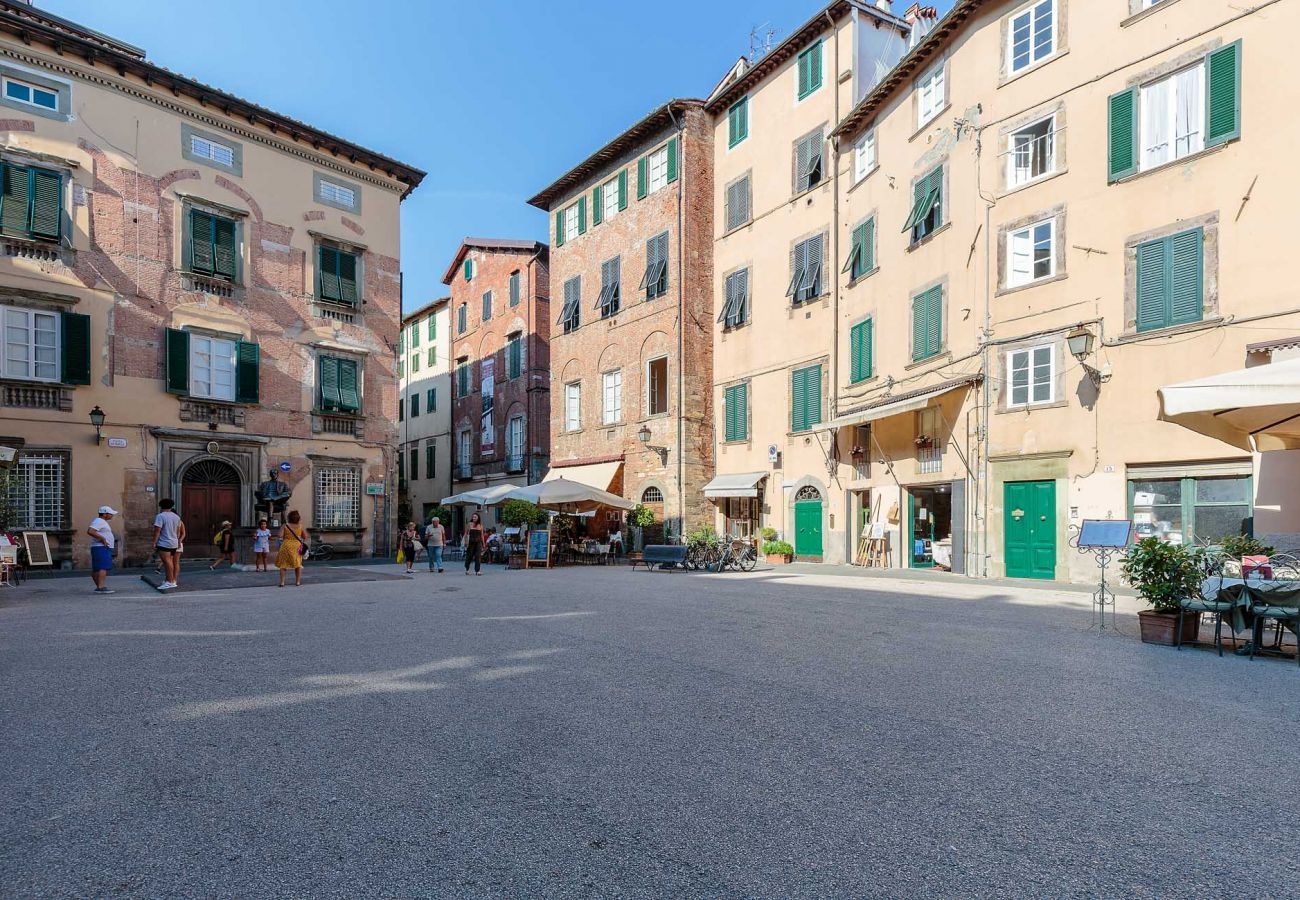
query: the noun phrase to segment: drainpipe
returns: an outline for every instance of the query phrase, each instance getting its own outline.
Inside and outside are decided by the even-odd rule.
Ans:
[[[533,268],[542,251],[540,247],[529,259],[526,265],[526,277],[527,283],[525,287],[526,324],[525,351],[527,355],[526,364],[524,372],[525,384],[526,431],[525,436],[528,448],[525,454],[525,484],[532,484],[532,469],[533,449],[534,443],[531,439],[535,425],[533,414],[533,366],[534,366],[532,341],[533,335],[533,304],[535,300],[533,289]],[[548,431],[551,425],[547,422]]]
[[[828,416],[832,421],[838,413],[839,360],[838,353],[840,326],[840,279],[839,254],[840,238],[839,223],[840,215],[839,192],[840,148],[838,139],[833,139],[832,143],[832,172],[831,265],[828,270],[831,278],[832,338],[830,357],[830,395],[828,399]],[[831,29],[833,69],[832,88],[833,94],[834,122],[840,123],[839,50],[834,18],[828,10],[824,13]],[[844,543],[846,561],[852,561],[852,498],[845,491],[842,506]],[[839,435],[837,430],[830,433],[831,451],[828,457],[828,487],[835,479],[835,467],[838,456],[837,447]]]
[[[676,416],[677,446],[676,460],[679,519],[679,537],[684,537],[686,520],[685,489],[684,423],[685,419],[684,354],[685,299],[686,286],[684,277],[678,279],[677,352],[677,412]],[[684,230],[684,205],[683,200],[687,182],[686,149],[684,138],[684,119],[681,123],[674,117],[671,101],[666,109],[680,139],[678,192],[676,198],[678,222],[678,247],[679,273],[684,276],[686,269]]]

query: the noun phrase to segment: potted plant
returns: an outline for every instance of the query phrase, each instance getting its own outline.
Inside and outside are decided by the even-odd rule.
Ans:
[[[917,447],[921,449],[930,449],[933,445],[933,438],[927,435],[918,435],[914,442]]]
[[[766,540],[762,546],[766,562],[775,565],[781,565],[790,563],[793,557],[794,549],[788,542],[776,540]]]
[[[1176,628],[1182,627],[1182,641],[1195,641],[1199,635],[1200,613],[1183,611],[1180,604],[1183,599],[1194,596],[1199,592],[1202,575],[1200,552],[1182,545],[1168,544],[1155,537],[1148,537],[1135,544],[1122,558],[1121,575],[1151,607],[1139,612],[1141,638],[1143,642],[1173,646],[1177,641]]]

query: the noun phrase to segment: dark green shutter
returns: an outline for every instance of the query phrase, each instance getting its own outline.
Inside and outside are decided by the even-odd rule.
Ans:
[[[805,383],[806,394],[805,399],[806,427],[809,428],[821,422],[821,366],[817,365],[809,368]]]
[[[863,381],[871,377],[871,321],[867,320],[852,327],[850,334],[850,358],[851,382],[855,383]]]
[[[189,378],[190,344],[188,331],[168,328],[165,334],[165,390],[170,393],[185,394],[189,393]]]
[[[418,468],[419,462],[418,448],[412,447],[409,454],[410,463],[409,470],[409,479],[413,481],[418,480],[419,476],[419,472]],[[413,414],[414,416],[414,407]]]
[[[1170,303],[1169,308],[1170,324],[1175,325],[1201,321],[1203,314],[1203,233],[1200,228],[1174,235],[1169,238]]]
[[[236,351],[236,401],[244,403],[258,403],[260,399],[260,349],[258,344],[252,342],[238,341]]]
[[[736,409],[736,431],[738,440],[746,440],[748,436],[748,383],[742,383],[736,387],[737,400]]]
[[[638,200],[644,199],[648,193],[648,158],[643,156],[637,161],[637,196]]]
[[[57,239],[61,236],[61,175],[34,168],[32,172],[32,195],[31,232],[34,236]]]
[[[318,268],[321,299],[341,302],[342,298],[341,289],[338,273],[340,252],[332,247],[318,246]]]
[[[191,270],[197,272],[211,274],[214,270],[214,255],[213,240],[214,223],[212,215],[196,210],[191,210]]]
[[[0,187],[0,229],[9,234],[24,234],[28,232],[30,213],[29,170],[25,167],[5,163],[3,171],[3,183]]]
[[[810,51],[811,56],[810,77],[810,90],[815,91],[822,85],[823,77],[823,63],[822,44],[819,40]]]
[[[1240,64],[1241,42],[1237,41],[1209,54],[1207,58],[1206,97],[1206,147],[1212,147],[1238,137],[1240,133]]]
[[[791,430],[796,432],[806,430],[806,371],[802,369],[797,369],[792,372],[791,387]]]
[[[556,212],[555,247],[562,247],[564,244],[564,211],[562,210]]]
[[[338,388],[341,408],[351,412],[359,412],[360,406],[358,380],[358,363],[354,360],[337,360],[338,368]]]
[[[587,199],[585,195],[578,199],[578,235],[586,234],[587,228]]]
[[[215,275],[222,276],[234,281],[236,277],[237,268],[236,223],[225,218],[213,217],[213,248],[214,258],[213,271]]]
[[[82,314],[63,313],[61,317],[61,379],[63,383],[73,385],[88,385],[91,381],[90,316]]]
[[[593,189],[592,198],[592,223],[593,227],[601,224],[603,219],[602,186],[598,185]]]
[[[359,296],[357,278],[357,257],[353,254],[341,251],[337,251],[339,287],[342,301],[354,306],[358,304]]]
[[[466,259],[463,264],[464,279],[468,282],[468,281],[472,280],[473,274],[473,261],[470,259]]]
[[[1108,101],[1108,181],[1114,182],[1136,172],[1139,164],[1137,144],[1138,136],[1137,116],[1138,108],[1136,88],[1131,88],[1111,96]]]
[[[938,354],[942,344],[942,286],[937,286],[916,296],[913,300],[913,360],[925,359]]]
[[[321,356],[318,361],[319,370],[320,404],[323,409],[336,410],[341,407],[339,391],[339,366],[340,360],[334,357]]]
[[[1165,312],[1167,304],[1167,270],[1166,261],[1167,239],[1160,239],[1139,244],[1136,250],[1136,331],[1142,331],[1164,327],[1167,321]]]
[[[875,241],[875,223],[873,217],[861,226],[863,233],[863,251],[860,263],[864,273],[872,271],[875,267],[874,253]]]
[[[435,461],[435,445],[431,444],[427,444],[425,448],[425,469],[427,478],[434,478],[436,474]]]
[[[797,92],[799,99],[804,97],[810,92],[810,57],[808,52],[805,51],[799,55],[797,61]]]
[[[675,137],[667,143],[667,180],[670,184],[678,179],[679,167],[679,139]]]
[[[517,271],[511,274],[509,282],[509,302],[511,306],[516,306],[520,302],[521,296],[520,285],[521,287],[520,275]],[[434,320],[431,316],[430,321],[431,327],[431,332],[430,337],[434,336],[432,332],[432,325]]]
[[[618,178],[618,205],[620,210],[625,210],[628,205],[628,174],[626,168],[620,171]]]

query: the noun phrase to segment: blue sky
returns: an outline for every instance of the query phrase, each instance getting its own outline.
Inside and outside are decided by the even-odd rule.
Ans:
[[[525,204],[528,198],[667,98],[704,96],[737,57],[749,51],[751,28],[774,29],[777,43],[824,5],[825,0],[662,0],[650,5],[604,0],[457,0],[227,0],[218,6],[186,0],[37,0],[37,6],[144,48],[153,61],[428,171],[428,177],[403,205],[402,261],[408,310],[442,294],[441,274],[465,235],[547,240],[547,216]],[[895,11],[906,10],[909,0],[894,0]],[[939,0],[941,14],[952,0]]]

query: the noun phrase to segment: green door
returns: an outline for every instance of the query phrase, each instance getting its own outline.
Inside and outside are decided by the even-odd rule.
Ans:
[[[1006,573],[1008,577],[1053,580],[1055,576],[1056,544],[1056,486],[1054,481],[1007,482],[1004,486],[1004,521]]]
[[[821,500],[801,501],[795,503],[795,536],[794,547],[796,556],[802,559],[812,559],[819,560],[823,557],[822,517],[823,505]]]

